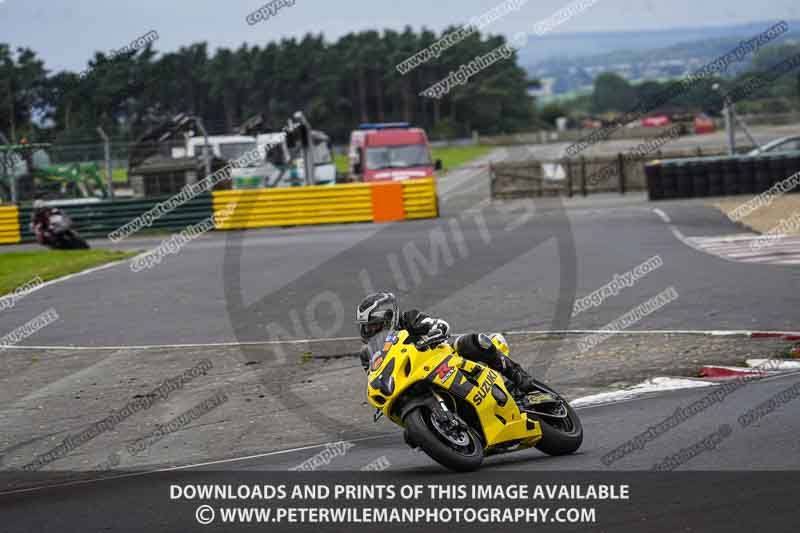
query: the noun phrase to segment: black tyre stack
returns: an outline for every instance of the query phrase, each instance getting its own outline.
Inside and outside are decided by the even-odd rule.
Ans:
[[[688,163],[693,197],[705,197],[709,196],[710,184],[708,169],[708,162],[703,159],[693,159]]]
[[[649,200],[653,201],[662,199],[664,197],[664,193],[662,175],[662,161],[652,161],[645,164],[645,173],[647,181]]]
[[[758,194],[768,190],[777,183],[781,182],[800,172],[800,151],[751,156],[728,156],[674,159],[650,162],[645,167],[647,178],[649,196],[651,200],[747,194]],[[800,186],[791,189],[795,192],[800,192]]]
[[[693,196],[693,186],[692,181],[693,177],[691,168],[692,160],[687,159],[685,160],[681,160],[676,163],[676,170],[677,174],[676,178],[677,198],[688,198]]]
[[[667,199],[676,198],[678,197],[677,186],[677,166],[672,162],[665,162],[662,166],[661,174],[662,188],[663,193],[662,198]]]
[[[734,157],[727,157],[722,161],[723,179],[723,195],[733,195],[740,194],[739,184],[740,186],[738,160]]]
[[[775,184],[784,180],[791,175],[789,162],[789,158],[784,155],[769,156],[767,159],[767,164],[769,168],[769,182],[767,187],[762,190],[767,190]]]
[[[800,171],[800,152],[789,152],[786,156],[786,169],[788,173],[786,177],[787,179]],[[800,193],[800,188],[798,188],[793,190]]]
[[[737,157],[739,166],[739,184],[738,188],[741,193],[753,193],[758,188],[757,171],[758,166],[755,159],[745,156]]]
[[[723,173],[723,158],[718,157],[707,158],[706,165],[708,174],[709,186],[709,196],[721,196],[724,194]]]
[[[751,165],[752,169],[753,182],[755,183],[755,188],[760,191],[768,189],[770,181],[770,172],[768,166],[764,162],[764,158],[748,157],[749,163]]]

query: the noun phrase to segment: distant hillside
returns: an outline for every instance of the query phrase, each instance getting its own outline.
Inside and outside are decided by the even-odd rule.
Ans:
[[[679,28],[659,30],[616,32],[556,33],[539,37],[533,37],[525,48],[519,52],[521,65],[533,66],[540,62],[558,57],[570,58],[602,54],[619,50],[643,51],[668,47],[676,44],[694,41],[710,40],[728,37],[755,35],[779,21],[766,21],[740,25],[724,26],[715,26],[700,28]],[[791,27],[795,27],[800,21],[787,21]]]
[[[555,95],[586,88],[599,73],[606,71],[614,71],[633,81],[648,79],[660,79],[680,76],[737,46],[740,40],[760,33],[778,21],[767,21],[733,26],[683,29],[673,29],[633,32],[556,34],[532,39],[526,48],[520,51],[520,62],[533,77],[552,80],[548,85]],[[787,42],[800,39],[800,30],[791,30],[775,42]],[[745,68],[747,64],[738,64],[730,70],[732,75]],[[787,21],[791,29],[797,27],[799,21]]]

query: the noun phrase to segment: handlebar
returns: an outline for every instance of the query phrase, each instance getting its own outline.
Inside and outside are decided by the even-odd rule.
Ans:
[[[432,330],[429,335],[423,336],[415,344],[416,348],[420,350],[436,346],[444,342],[448,339],[449,335],[442,331],[437,329],[438,330]]]

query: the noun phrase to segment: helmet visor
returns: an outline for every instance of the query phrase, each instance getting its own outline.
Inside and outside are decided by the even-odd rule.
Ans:
[[[362,324],[360,330],[361,335],[363,339],[369,339],[373,337],[377,334],[384,330],[386,326],[383,322],[374,322],[372,323]]]

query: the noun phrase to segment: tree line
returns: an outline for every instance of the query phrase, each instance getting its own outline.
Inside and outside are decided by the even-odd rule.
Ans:
[[[66,71],[51,73],[33,50],[0,45],[0,129],[13,137],[66,142],[82,140],[99,125],[116,138],[133,139],[171,115],[184,111],[202,117],[211,133],[231,133],[252,115],[263,114],[272,129],[278,130],[295,110],[303,110],[315,128],[328,132],[338,142],[346,142],[349,131],[362,122],[407,121],[427,129],[434,138],[468,136],[474,129],[484,134],[508,133],[532,129],[536,111],[527,90],[533,84],[513,57],[493,65],[440,101],[419,95],[422,91],[475,58],[505,44],[505,37],[474,33],[439,57],[403,75],[395,66],[456,28],[447,28],[439,35],[426,29],[416,32],[407,26],[402,33],[394,30],[353,32],[329,43],[320,35],[307,34],[301,38],[289,38],[259,46],[242,45],[236,50],[221,48],[211,52],[205,42],[191,44],[173,52],[158,54],[151,46],[112,57],[97,51],[82,74]]]

